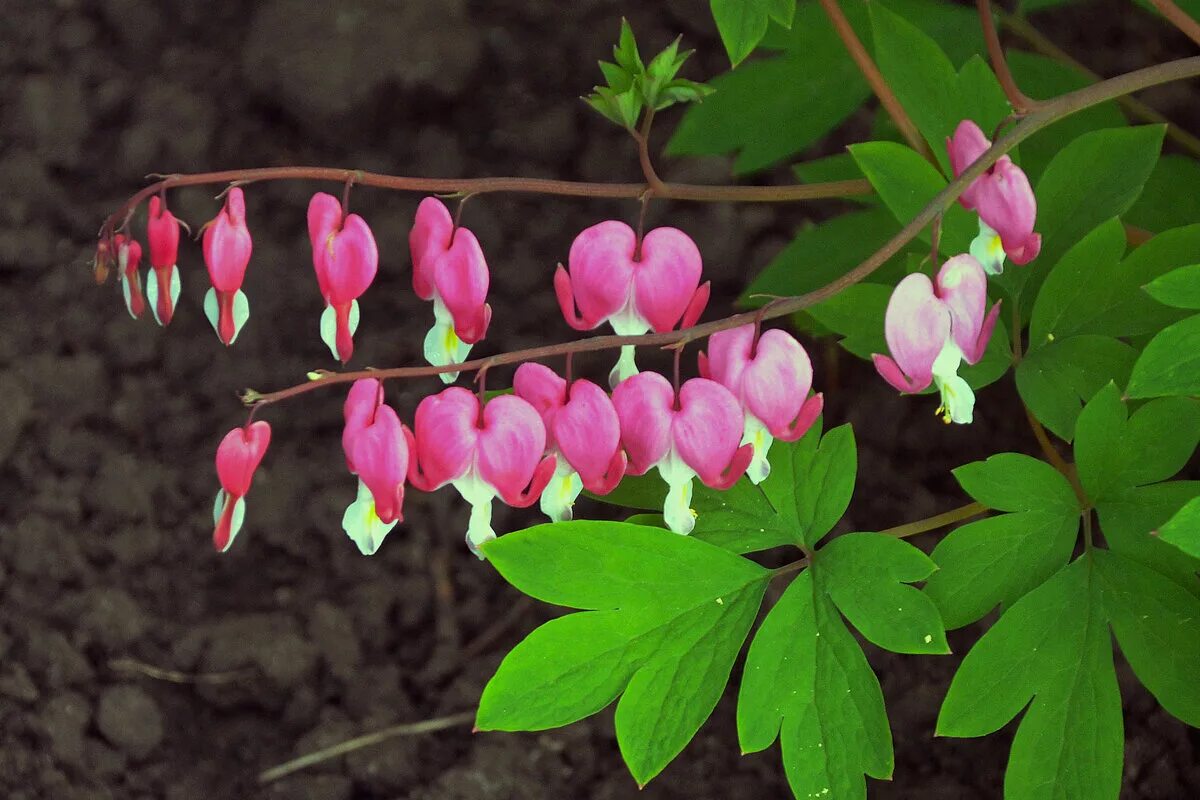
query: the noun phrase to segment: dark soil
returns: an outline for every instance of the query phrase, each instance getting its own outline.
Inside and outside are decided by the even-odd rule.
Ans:
[[[777,753],[738,757],[731,694],[686,751],[640,795],[622,765],[607,712],[563,730],[527,735],[471,734],[467,727],[379,744],[260,789],[257,772],[294,756],[386,725],[470,709],[505,650],[553,612],[522,604],[512,625],[473,659],[463,652],[521,599],[461,544],[467,509],[451,491],[409,495],[406,519],[375,557],[363,558],[340,531],[341,512],[354,493],[339,446],[340,395],[318,392],[266,412],[276,436],[250,497],[247,526],[230,553],[217,557],[209,546],[214,448],[221,435],[245,417],[232,393],[240,387],[277,388],[330,363],[316,332],[321,303],[312,280],[303,211],[313,185],[262,185],[247,190],[255,252],[246,287],[253,316],[233,350],[218,345],[199,307],[207,284],[196,245],[184,245],[181,309],[169,330],[129,319],[113,286],[92,287],[88,264],[98,222],[151,173],[314,162],[429,176],[523,175],[600,180],[638,180],[629,141],[574,99],[594,81],[624,13],[647,45],[660,47],[679,31],[700,51],[692,76],[713,75],[725,66],[705,3],[517,0],[351,0],[331,5],[294,0],[255,3],[134,0],[0,0],[0,320],[0,794],[9,798],[316,798],[711,798],[787,796]],[[1007,382],[984,393],[975,426],[945,429],[922,402],[898,399],[863,367],[814,346],[831,423],[854,422],[860,445],[861,477],[846,528],[880,529],[963,503],[948,469],[995,451],[1032,448]],[[601,218],[636,214],[630,204],[505,196],[473,200],[464,219],[484,243],[493,271],[495,324],[482,353],[568,338],[548,284],[574,233]],[[871,784],[879,798],[999,798],[1011,730],[975,741],[933,739],[934,716],[959,657],[910,658],[873,651],[897,742],[894,782]],[[356,364],[417,364],[430,311],[410,290],[406,236],[418,197],[361,189],[353,204],[373,224],[383,256],[380,279],[364,301]],[[651,221],[681,226],[698,240],[717,290],[709,315],[723,314],[739,288],[807,217],[829,215],[834,207],[761,208],[657,203]],[[1121,664],[1126,714],[1125,798],[1183,798],[1200,791],[1196,734],[1161,710]],[[1102,25],[1086,42],[1078,17],[1063,16],[1050,31],[1106,72],[1166,55],[1156,27],[1132,43]],[[172,208],[194,226],[214,215],[213,189],[173,192]],[[723,182],[728,166],[720,160],[663,165],[674,179]],[[423,380],[388,390],[405,417],[439,383]],[[1164,111],[1195,117],[1195,94],[1162,93]],[[530,525],[536,514],[496,508],[499,531]],[[964,653],[979,630],[953,634],[955,653]],[[1133,10],[1119,4],[1096,19],[1127,19]],[[606,372],[606,356],[584,359],[586,370]]]

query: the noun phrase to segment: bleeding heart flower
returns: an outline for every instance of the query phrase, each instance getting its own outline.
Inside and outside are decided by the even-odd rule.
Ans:
[[[393,409],[380,401],[380,394],[376,391],[373,407],[365,417],[359,416],[363,408],[360,402],[365,392],[348,397],[346,410],[347,420],[343,440],[351,470],[359,476],[358,497],[347,509],[343,517],[343,528],[364,555],[374,554],[387,534],[402,518],[404,483],[409,467],[413,436],[401,422]]]
[[[491,309],[486,300],[490,279],[486,261],[478,241],[472,231],[460,226],[456,228],[448,210],[438,198],[427,197],[420,203],[409,238],[414,290],[423,299],[433,299],[435,322],[425,338],[424,351],[427,362],[436,366],[463,363],[469,354],[471,347],[485,336],[491,317]],[[440,374],[444,383],[452,383],[459,374],[455,372]]]
[[[157,195],[149,199],[147,230],[150,263],[154,273],[154,280],[147,282],[146,291],[151,310],[157,323],[162,326],[168,325],[171,321],[181,288],[177,265],[178,244],[180,237],[180,223]]]
[[[526,401],[514,395],[501,395],[488,402],[481,412],[478,398],[463,387],[451,387],[438,394],[424,398],[418,406],[415,417],[415,457],[409,461],[409,483],[423,491],[433,491],[449,482],[472,507],[466,538],[470,549],[482,558],[480,546],[496,536],[491,526],[492,501],[497,495],[510,506],[527,507],[537,500],[556,469],[556,458],[552,455],[542,458],[546,441],[545,428],[537,411]]]
[[[249,490],[254,475],[269,445],[271,434],[270,426],[264,421],[258,421],[228,432],[219,445],[216,456],[216,466],[221,489],[217,494],[214,505],[214,546],[219,553],[228,550],[241,527],[244,519],[245,509],[244,497]]]
[[[947,260],[940,269],[934,283],[923,273],[910,274],[900,281],[890,299],[885,315],[885,336],[892,357],[874,354],[873,360],[880,375],[901,392],[913,393],[922,391],[935,382],[942,396],[937,412],[945,422],[970,423],[973,418],[974,395],[969,385],[957,373],[961,360],[973,365],[982,358],[998,317],[1000,302],[987,311],[987,279],[982,267],[973,256],[963,254]]]
[[[623,222],[611,220],[588,227],[577,236],[571,246],[567,268],[559,265],[554,281],[557,298],[567,323],[577,330],[592,330],[607,320],[618,335],[639,335],[651,330],[664,333],[682,322],[682,328],[694,326],[709,299],[710,283],[699,284],[702,268],[701,256],[694,242],[683,231],[667,227],[654,229],[644,236],[639,253],[636,233]],[[611,387],[637,372],[633,347],[625,346],[609,379]]]
[[[971,244],[970,252],[980,263],[987,274],[1001,274],[1006,254],[1015,264],[1022,265],[1033,260],[1040,251],[1042,237],[1033,230],[1036,219],[1036,200],[1026,174],[1006,155],[1001,157],[960,195],[959,200],[964,209],[978,211],[980,233]],[[947,147],[954,175],[959,176],[993,144],[972,120],[962,120],[952,136],[947,139]]]
[[[629,460],[629,473],[640,476],[656,465],[660,475],[669,487],[664,506],[664,518],[670,530],[686,535],[694,529],[696,513],[690,508],[693,478],[698,477],[711,488],[728,489],[742,476],[753,457],[753,447],[749,444],[739,445],[743,430],[743,416],[737,400],[727,388],[712,380],[701,378],[689,379],[680,390],[677,404],[672,385],[658,373],[640,373],[625,380],[613,391],[613,401],[621,427],[621,440]]]
[[[128,311],[133,318],[137,319],[145,311],[145,301],[143,295],[139,268],[142,255],[142,248],[139,242],[122,234],[117,234],[114,238],[117,254],[117,260],[120,283],[124,300]]]
[[[252,239],[246,224],[244,195],[240,187],[232,187],[227,194],[224,206],[215,219],[205,226],[202,243],[203,254],[213,287],[206,295],[204,305],[206,315],[221,341],[228,346],[234,342],[249,316],[248,300],[241,288],[252,251]]]
[[[313,245],[314,268],[326,307],[321,319],[321,336],[335,357],[345,364],[353,354],[353,335],[359,323],[360,315],[357,299],[372,283],[378,269],[378,250],[371,230],[358,214],[344,215],[338,199],[326,193],[316,193],[310,202],[307,215],[310,240]]]
[[[540,414],[546,430],[546,451],[558,458],[554,478],[541,494],[540,508],[553,521],[571,520],[574,502],[583,488],[599,495],[609,494],[626,472],[626,456],[620,448],[620,425],[612,401],[604,390],[590,381],[580,378],[569,385],[551,369],[540,364],[528,362],[519,366],[514,376],[513,386],[515,395],[528,401]]]
[[[747,469],[747,475],[754,484],[760,483],[770,472],[768,451],[775,438],[790,442],[802,437],[821,413],[823,406],[823,395],[819,393],[809,398],[813,375],[811,362],[805,350],[790,334],[778,329],[766,330],[755,343],[754,324],[712,334],[709,340],[709,352],[699,354],[700,374],[723,385],[736,396],[744,412],[745,424],[741,443],[754,445],[754,457]]]

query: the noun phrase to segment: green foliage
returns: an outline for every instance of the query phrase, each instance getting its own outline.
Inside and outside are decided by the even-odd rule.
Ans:
[[[958,628],[980,619],[999,603],[1007,607],[1035,587],[1040,585],[1069,561],[1078,532],[1080,511],[1076,497],[1066,479],[1046,463],[1020,454],[1006,453],[960,467],[953,472],[964,490],[980,503],[997,510],[1009,512],[960,526],[940,541],[931,556],[940,569],[930,577],[924,590],[938,607],[948,629]]]
[[[609,522],[573,522],[539,526],[508,535],[483,546],[486,556],[506,580],[528,595],[549,603],[584,610],[544,623],[508,654],[485,689],[479,705],[477,727],[484,730],[537,730],[565,725],[599,711],[620,696],[616,713],[617,740],[632,776],[644,785],[680,752],[710,714],[725,687],[735,659],[758,610],[770,573],[753,563],[705,542],[652,528]]]
[[[950,174],[951,169],[945,143],[962,119],[973,119],[984,131],[991,131],[1011,113],[1011,109],[993,73],[978,56],[974,56],[958,71],[935,41],[910,22],[877,4],[870,4],[870,13],[876,57],[880,70],[902,105],[929,145],[946,175]]]
[[[1129,396],[1141,398],[1169,395],[1200,396],[1200,314],[1178,322],[1161,331],[1149,343],[1135,365],[1129,383]]]
[[[1200,264],[1180,268],[1164,274],[1147,284],[1144,288],[1152,297],[1165,305],[1181,308],[1200,310]]]
[[[796,0],[710,0],[711,11],[733,67],[739,65],[757,46],[767,31],[769,22],[773,20],[786,28],[791,27],[796,8]]]
[[[994,733],[1028,706],[1014,739],[1005,779],[1005,797],[1027,800],[1058,798],[1093,800],[1118,797],[1121,775],[1123,727],[1120,699],[1105,620],[1101,588],[1090,559],[1085,557],[1060,570],[1053,577],[1015,602],[965,657],[950,686],[938,718],[937,735],[972,737]]]
[[[857,456],[852,429],[845,424],[822,435],[820,419],[800,440],[791,443],[775,441],[769,450],[770,475],[757,487],[745,477],[726,492],[707,488],[698,479],[694,482],[692,505],[698,516],[691,536],[740,554],[786,545],[813,545],[831,530],[844,513],[852,496],[857,468]],[[655,471],[642,476],[626,476],[616,490],[606,496],[594,498],[607,503],[651,511],[661,511],[666,492],[665,484]]]
[[[1138,201],[1124,217],[1132,224],[1151,231],[1157,232],[1193,223],[1200,218],[1200,193],[1195,190],[1200,184],[1200,161],[1186,156],[1169,154],[1161,157],[1148,180]]]
[[[856,533],[836,538],[814,555],[812,566],[795,579],[765,619],[749,648],[738,703],[738,737],[744,752],[762,751],[779,738],[784,768],[796,797],[866,798],[864,774],[883,779],[890,778],[893,766],[892,743],[879,683],[841,616],[845,615],[869,641],[901,653],[947,653],[944,629],[934,606],[908,583],[926,578],[935,568],[931,561],[908,543],[877,533]]]
[[[1178,548],[1183,552],[1195,558],[1200,559],[1200,496],[1191,500],[1164,524],[1158,532],[1161,541],[1166,542]]]
[[[1015,373],[1017,387],[1023,401],[1047,428],[1065,441],[1073,441],[1075,424],[1084,403],[1104,385],[1114,380],[1122,386],[1127,381],[1137,355],[1133,348],[1115,338],[1095,335],[1080,335],[1054,341],[1034,351],[1019,363]]]
[[[679,38],[654,57],[648,65],[643,63],[632,30],[627,21],[623,19],[618,43],[614,48],[614,62],[599,62],[600,69],[607,82],[607,86],[595,86],[592,94],[583,98],[588,105],[616,124],[629,129],[636,127],[643,111],[647,109],[658,111],[679,103],[699,102],[713,92],[712,88],[701,83],[676,77],[678,72],[689,57],[692,51],[679,52]]]

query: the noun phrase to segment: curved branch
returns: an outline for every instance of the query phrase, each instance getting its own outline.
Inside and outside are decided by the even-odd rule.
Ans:
[[[997,32],[991,9],[990,0],[976,0],[980,23],[993,69],[1004,92],[1015,112],[1025,114],[1039,106],[1039,101],[1030,98],[1021,91],[1010,70]]]
[[[1173,25],[1187,36],[1195,43],[1200,45],[1200,24],[1171,0],[1150,0],[1151,4]]]

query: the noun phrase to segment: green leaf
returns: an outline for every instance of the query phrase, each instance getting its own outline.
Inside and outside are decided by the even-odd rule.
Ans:
[[[626,19],[622,17],[618,44],[614,48],[614,59],[621,68],[632,75],[638,75],[644,72],[645,68],[639,53],[634,34],[631,27]]]
[[[971,118],[987,132],[993,129],[1012,111],[1003,92],[991,71],[981,59],[973,56],[960,74],[935,41],[907,20],[877,4],[870,4],[870,10],[876,57],[880,70],[900,102],[930,146],[945,174],[950,174],[951,168],[945,142],[963,118]]]
[[[1070,441],[1074,438],[1075,423],[1084,403],[1110,380],[1124,386],[1137,355],[1133,348],[1113,338],[1090,335],[1082,335],[1055,341],[1034,351],[1017,366],[1016,383],[1022,399],[1044,425],[1063,440]]]
[[[771,504],[793,529],[796,542],[812,547],[833,528],[846,511],[854,491],[857,469],[857,452],[852,427],[847,423],[831,430],[819,439],[820,445],[816,445],[819,430],[816,426],[797,443],[774,442],[770,452],[771,473],[760,486]]]
[[[885,209],[877,208],[844,214],[800,231],[789,245],[776,256],[758,275],[739,299],[739,303],[753,308],[763,304],[768,300],[751,297],[756,293],[784,296],[803,294],[824,285],[842,275],[872,254],[900,228],[892,214]]]
[[[1072,114],[1039,131],[1021,144],[1021,165],[1034,184],[1052,159],[1072,141],[1087,132],[1108,128],[1119,128],[1127,123],[1116,101],[1110,101]],[[1007,54],[1008,63],[1017,83],[1025,93],[1034,98],[1046,99],[1085,87],[1094,81],[1076,69],[1047,57],[1017,49],[1008,49]]]
[[[1178,548],[1183,552],[1195,558],[1200,559],[1200,497],[1192,499],[1159,529],[1159,539]]]
[[[843,614],[871,642],[892,652],[915,654],[945,654],[950,652],[942,620],[934,603],[917,589],[906,584],[927,579],[938,568],[930,558],[907,542],[884,534],[874,533],[851,533],[832,539],[815,557],[829,594]]]
[[[1119,646],[1137,676],[1166,710],[1189,725],[1200,726],[1200,600],[1160,574],[1134,561],[1098,550],[1094,555],[1097,574],[1103,587],[1104,604]]]
[[[939,568],[926,583],[925,592],[938,608],[948,629],[960,628],[982,618],[998,605],[1008,606],[1047,580],[1069,561],[1076,541],[1079,525],[1079,513],[1057,508],[1053,510],[1033,510],[1004,514],[969,523],[954,530],[939,542],[930,556]]]
[[[1139,289],[1173,269],[1194,263],[1200,250],[1200,223],[1188,226],[1164,231],[1131,251],[1122,262],[1115,276],[1097,275],[1093,279],[1111,281],[1119,287],[1117,303],[1085,325],[1080,332],[1097,333],[1118,336],[1130,336],[1153,333],[1187,316],[1187,312],[1164,307]]]
[[[1134,366],[1129,382],[1128,393],[1131,397],[1140,398],[1160,396],[1200,395],[1200,314],[1183,320],[1166,328],[1155,336],[1146,347]]]
[[[711,10],[719,32],[733,66],[737,66],[753,51],[767,31],[770,12],[780,13],[780,3],[769,0],[710,0]]]
[[[1005,796],[1033,800],[1041,798],[1075,798],[1093,800],[1117,797],[1121,782],[1123,738],[1121,707],[1100,588],[1088,559],[1081,558],[1014,603],[966,656],[951,684],[938,718],[937,735],[972,737],[994,733],[1028,706],[1015,735],[1005,780]]]
[[[739,174],[753,172],[806,149],[840,124],[869,97],[871,92],[820,7],[812,2],[797,7],[787,54],[746,64],[709,82],[717,93],[703,104],[688,109],[666,149],[670,155],[716,155],[738,151],[734,169]],[[865,21],[865,11],[847,9],[854,16]]]
[[[838,153],[830,156],[803,161],[793,165],[792,170],[798,180],[805,184],[864,179],[863,174],[849,153]],[[874,205],[877,200],[872,193],[844,198],[847,200],[861,204]]]
[[[1078,477],[1084,490],[1093,503],[1102,500],[1122,485],[1120,479],[1128,456],[1125,452],[1122,435],[1126,419],[1126,411],[1115,383],[1109,383],[1097,392],[1087,403],[1077,419],[1074,447]]]
[[[1180,155],[1169,154],[1161,157],[1146,183],[1140,198],[1125,216],[1131,224],[1155,232],[1192,223],[1200,219],[1200,193],[1196,192],[1196,187],[1200,185],[1200,162],[1192,158]]]
[[[1096,228],[1070,249],[1051,270],[1039,292],[1033,308],[1030,330],[1029,347],[1031,351],[1057,339],[1064,339],[1074,334],[1088,331],[1087,324],[1126,299],[1132,287],[1118,280],[1118,270],[1126,245],[1125,231],[1119,219],[1113,218]]]
[[[748,652],[738,699],[737,722],[742,752],[762,751],[779,738],[785,772],[795,797],[826,797],[850,800],[867,797],[864,774],[881,779],[890,778],[893,767],[892,741],[880,686],[866,659],[825,592],[818,586],[811,569],[798,575],[764,620]]]
[[[1150,282],[1144,287],[1147,293],[1164,305],[1195,310],[1200,309],[1200,263],[1180,268],[1167,273]]]
[[[1165,129],[1161,124],[1094,131],[1084,134],[1070,143],[1054,157],[1037,183],[1035,191],[1038,202],[1037,230],[1042,234],[1043,244],[1038,264],[1056,263],[1076,242],[1102,222],[1122,214],[1132,206],[1157,161]],[[1027,269],[1016,274],[1028,276],[1037,272]]]
[[[894,287],[871,283],[860,283],[848,287],[831,298],[807,310],[810,315],[822,325],[840,336],[839,345],[860,358],[870,358],[871,354],[888,352],[884,335],[883,320],[887,304]]]
[[[481,695],[476,725],[482,730],[538,730],[565,725],[599,711],[620,696],[616,713],[617,741],[631,773],[639,785],[650,781],[681,751],[709,715],[723,691],[735,659],[758,610],[770,573],[749,561],[701,541],[657,529],[612,522],[573,522],[537,526],[490,542],[482,549],[498,571],[519,590],[537,599],[586,611],[555,619],[539,627],[507,655]]]
[[[849,146],[852,156],[886,205],[900,223],[905,224],[918,215],[935,195],[946,187],[947,182],[931,164],[910,148],[893,142],[869,142]],[[939,247],[939,251],[947,257],[966,252],[977,232],[977,224],[973,216],[954,203],[943,217]],[[929,231],[924,231],[919,238],[926,242],[931,241]]]
[[[1200,481],[1173,481],[1129,489],[1100,501],[1096,508],[1104,538],[1112,551],[1137,561],[1167,576],[1190,592],[1200,597],[1200,583],[1195,575],[1200,569],[1200,561],[1154,536],[1152,532],[1160,528],[1190,500],[1200,494]]]
[[[1046,511],[1074,517],[1079,513],[1078,501],[1069,483],[1064,476],[1044,461],[1019,453],[1001,453],[990,457],[985,461],[972,462],[954,469],[953,473],[962,488],[974,499],[992,509],[1011,512],[1024,511]]]

